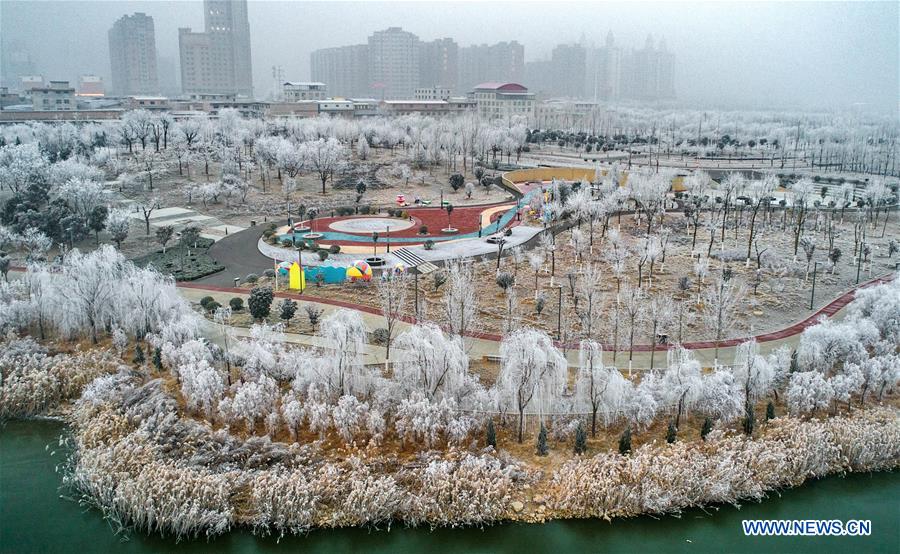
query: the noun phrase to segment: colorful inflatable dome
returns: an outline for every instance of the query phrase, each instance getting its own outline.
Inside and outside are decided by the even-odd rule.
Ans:
[[[358,281],[368,281],[372,278],[373,272],[370,266],[364,261],[355,261],[347,270],[346,274],[348,279],[353,282]]]
[[[279,275],[283,276],[287,276],[292,263],[293,262],[285,261],[278,264],[277,269]]]

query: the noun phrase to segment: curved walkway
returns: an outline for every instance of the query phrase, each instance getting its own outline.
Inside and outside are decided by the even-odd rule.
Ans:
[[[804,319],[784,328],[758,335],[733,338],[718,341],[718,348],[734,347],[753,338],[760,343],[776,341],[798,335],[807,328],[816,324],[821,316],[832,317],[851,302],[857,290],[889,281],[895,278],[895,274],[890,273],[863,283],[845,292]],[[373,307],[335,299],[329,299],[289,292],[277,292],[273,295],[278,298],[286,298],[354,310],[381,317],[381,310]],[[182,282],[177,284],[179,288],[232,294],[249,295],[249,289],[212,285],[194,282]],[[698,341],[683,343],[683,347],[690,350],[701,350],[714,349],[717,345],[715,340],[709,341]],[[466,333],[467,337],[492,342],[501,342],[502,336],[489,333]],[[652,350],[664,353],[671,345],[644,345],[634,345],[634,352],[648,352]],[[574,343],[563,343],[554,341],[557,346],[575,350],[579,346]],[[409,324],[415,323],[414,317],[401,315],[400,320]],[[619,353],[628,352],[626,348],[618,350]]]

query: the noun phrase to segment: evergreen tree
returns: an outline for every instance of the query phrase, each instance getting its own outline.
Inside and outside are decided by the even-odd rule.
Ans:
[[[581,454],[585,453],[587,449],[586,438],[586,433],[581,422],[579,422],[575,432],[575,437],[574,450],[575,454]]]
[[[158,346],[154,350],[152,358],[152,362],[154,366],[157,371],[162,371],[163,367],[161,357],[161,350]]]
[[[772,419],[776,418],[775,411],[775,407],[774,403],[770,400],[767,404],[766,409],[766,420],[767,422]]]
[[[257,320],[262,320],[269,316],[272,302],[274,297],[271,287],[254,287],[251,292],[248,302],[248,307],[253,318]]]
[[[705,441],[708,434],[712,431],[713,425],[712,419],[710,417],[706,417],[703,422],[700,434],[701,439]]]
[[[626,428],[619,440],[619,451],[621,455],[626,455],[630,452],[632,447],[631,442],[631,433],[630,428]]]
[[[755,427],[755,411],[753,405],[748,405],[746,410],[746,414],[742,425],[744,433],[748,435],[752,435]]]
[[[677,438],[677,430],[673,421],[670,421],[668,425],[666,436],[666,442],[670,444],[675,442]]]
[[[491,418],[488,422],[486,433],[486,443],[491,446],[495,448],[497,444],[496,441],[496,433],[493,420]]]
[[[134,353],[133,363],[137,365],[143,365],[145,358],[143,350],[140,344],[138,344],[135,349],[135,355]]]
[[[537,440],[537,455],[544,456],[548,454],[547,434],[545,426],[541,422],[541,425]]]

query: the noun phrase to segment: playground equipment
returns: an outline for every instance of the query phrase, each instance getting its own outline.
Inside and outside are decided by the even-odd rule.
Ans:
[[[372,279],[373,272],[369,264],[362,260],[358,260],[353,263],[347,270],[346,274],[348,279],[352,282],[363,281],[368,281]]]
[[[296,290],[303,291],[306,287],[304,272],[298,263],[295,262],[291,264],[289,271],[289,288]]]
[[[296,262],[285,261],[280,263],[279,263],[277,267],[277,271],[280,276],[288,276],[291,265]]]

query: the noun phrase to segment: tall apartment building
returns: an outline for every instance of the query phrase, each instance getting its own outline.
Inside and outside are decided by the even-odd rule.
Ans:
[[[370,93],[368,44],[362,44],[320,49],[312,52],[310,56],[312,81],[321,82],[326,84],[331,95],[341,97],[367,97]]]
[[[452,38],[443,38],[420,44],[420,68],[419,87],[441,87],[456,92],[459,70],[458,64],[459,50],[457,43]]]
[[[674,61],[674,56],[667,51],[664,40],[660,42],[659,46],[655,48],[653,38],[649,36],[643,49],[631,51],[623,57],[622,82],[622,95],[629,98],[648,100],[671,98],[675,96],[673,75]]]
[[[253,97],[249,23],[246,0],[204,0],[204,18],[205,28],[203,33],[194,32],[189,28],[179,28],[182,91],[187,94],[231,94]]]
[[[21,76],[33,75],[37,72],[29,50],[25,44],[21,41],[4,39],[0,44],[0,84],[7,87],[11,90],[19,90]]]
[[[403,30],[399,27],[391,27],[385,30],[373,33],[368,40],[368,50],[369,78],[371,82],[372,94],[379,99],[410,99],[419,84],[420,57],[419,38],[414,34]]]
[[[553,79],[555,83],[554,92],[556,96],[575,98],[581,97],[584,91],[586,60],[586,51],[583,46],[576,44],[560,44],[553,49],[551,58]]]
[[[116,21],[108,33],[112,91],[116,94],[125,95],[159,93],[157,66],[157,55],[155,43],[155,34],[153,18],[140,12],[129,15],[125,15]]]
[[[585,82],[585,97],[595,100],[607,100],[620,97],[621,93],[621,66],[622,54],[620,49],[616,46],[611,30],[607,35],[604,46],[600,48],[593,48],[588,51],[587,68]]]
[[[501,42],[491,45],[484,44],[465,47],[459,49],[459,69],[458,90],[469,91],[476,85],[487,81],[502,82],[521,82],[524,78],[524,46],[516,41],[510,42]]]

